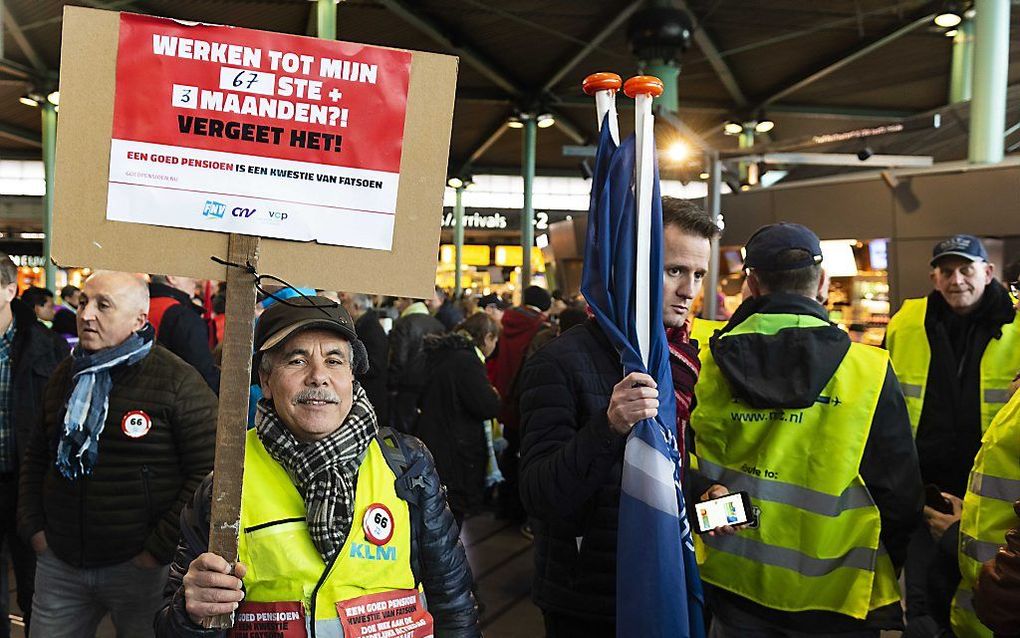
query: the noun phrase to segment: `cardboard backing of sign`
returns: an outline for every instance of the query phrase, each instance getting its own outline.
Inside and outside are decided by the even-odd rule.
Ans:
[[[225,280],[225,268],[211,261],[210,256],[226,257],[229,234],[108,221],[106,215],[119,23],[119,13],[68,6],[64,14],[60,80],[61,102],[57,139],[52,254],[59,266],[170,274]],[[293,284],[329,289],[417,297],[430,296],[434,284],[457,71],[457,57],[413,51],[394,234],[391,251],[362,249],[264,238],[260,245],[260,272],[283,278]]]

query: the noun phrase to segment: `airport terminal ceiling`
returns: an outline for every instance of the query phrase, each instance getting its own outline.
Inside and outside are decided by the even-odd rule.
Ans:
[[[934,2],[867,0],[818,3],[799,0],[674,0],[673,6],[687,12],[694,26],[689,49],[679,54],[679,117],[719,150],[735,150],[738,138],[722,133],[725,121],[758,117],[776,122],[769,139],[759,136],[756,142],[780,145],[809,136],[903,121],[925,114],[942,113],[942,127],[874,138],[868,144],[873,152],[931,154],[937,162],[966,158],[966,103],[948,105],[953,39],[925,18],[937,9]],[[454,54],[461,57],[449,166],[451,174],[520,171],[522,132],[505,124],[517,112],[551,113],[557,124],[538,131],[537,169],[538,175],[579,175],[579,158],[564,156],[563,146],[591,143],[595,133],[594,107],[579,87],[584,76],[595,71],[614,71],[625,78],[642,71],[628,36],[628,22],[645,1],[446,0],[347,0],[338,5],[338,35],[343,40]],[[41,154],[39,110],[20,103],[20,96],[55,88],[59,70],[61,17],[64,5],[79,5],[315,36],[316,4],[305,0],[77,0],[2,0],[4,29],[0,62],[0,158],[37,159]],[[1008,126],[1020,117],[1020,64],[1010,66]],[[681,172],[665,166],[664,177],[692,178],[701,171],[694,164]],[[1011,37],[1011,60],[1020,58],[1020,29],[1014,19]],[[858,142],[815,147],[811,150],[857,152]],[[620,96],[623,131],[632,128],[628,99]],[[661,146],[676,134],[660,120],[657,133]],[[820,174],[822,168],[796,169],[786,180]],[[1020,140],[1020,130],[1006,138],[1007,151]]]

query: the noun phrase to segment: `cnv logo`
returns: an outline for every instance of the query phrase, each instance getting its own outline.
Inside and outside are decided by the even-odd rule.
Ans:
[[[358,543],[356,542],[351,544],[350,553],[350,557],[369,560],[376,560],[395,561],[397,558],[397,551],[396,547],[387,547],[377,546],[365,543]]]
[[[219,219],[224,217],[226,210],[226,205],[220,202],[208,200],[205,203],[202,214],[206,217]]]
[[[252,217],[256,212],[256,208],[238,207],[234,207],[231,212],[232,216],[246,219]]]

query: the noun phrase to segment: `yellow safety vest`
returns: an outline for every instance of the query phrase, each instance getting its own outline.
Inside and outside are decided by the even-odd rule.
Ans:
[[[961,582],[954,598],[951,613],[952,628],[957,638],[992,638],[992,632],[980,622],[974,612],[972,601],[973,591],[983,563],[995,556],[1000,546],[1005,544],[1005,533],[1018,524],[1012,505],[1020,496],[1020,391],[1000,412],[985,434],[973,468],[964,501],[959,533],[958,557],[961,574]]]
[[[708,348],[710,339],[717,330],[721,330],[728,323],[725,321],[712,320],[697,318],[692,318],[690,333],[690,337],[698,342],[699,347],[699,351],[704,351]]]
[[[886,345],[906,400],[911,423],[915,436],[923,406],[931,357],[931,352],[925,325],[927,298],[905,300],[902,307],[889,321],[886,336]],[[1012,323],[1002,326],[1002,337],[990,341],[981,359],[980,372],[981,425],[982,432],[986,431],[997,413],[1009,399],[1009,387],[1020,368],[1020,313]]]
[[[698,406],[692,416],[699,470],[733,491],[747,491],[760,514],[759,525],[732,536],[702,536],[701,576],[706,581],[769,608],[786,611],[824,610],[862,619],[873,610],[899,601],[899,590],[892,563],[880,545],[880,514],[858,471],[888,365],[888,354],[877,348],[854,343],[815,403],[804,409],[753,409],[735,396],[711,355],[705,357],[696,392]],[[751,333],[771,335],[787,329],[814,328],[830,325],[821,319],[802,315],[754,314],[721,338]]]
[[[312,542],[305,520],[306,512],[302,498],[284,469],[271,457],[254,430],[247,432],[240,519],[239,560],[248,567],[244,579],[245,603],[263,603],[299,601],[303,607],[307,636],[318,638],[344,638],[336,603],[366,595],[398,590],[415,590],[416,584],[411,565],[411,526],[407,503],[397,496],[394,487],[395,475],[388,465],[377,439],[371,443],[358,474],[352,526],[344,547],[328,567]],[[392,515],[392,538],[384,545],[378,546],[368,541],[361,526],[366,510],[376,503],[384,504]],[[237,614],[246,610],[243,603]]]

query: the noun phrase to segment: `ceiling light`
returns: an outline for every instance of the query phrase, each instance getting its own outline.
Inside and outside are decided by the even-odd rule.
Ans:
[[[539,114],[536,121],[538,128],[547,128],[553,126],[555,123],[555,119],[553,115],[548,113]]]
[[[775,128],[775,122],[772,120],[767,118],[763,118],[756,123],[754,128],[755,132],[760,133],[767,133]]]
[[[743,131],[743,125],[739,122],[732,120],[725,122],[723,129],[726,135],[740,135]]]
[[[699,178],[703,180],[708,180],[710,176],[708,172],[703,172],[699,174]]]
[[[19,98],[19,102],[27,106],[34,107],[38,107],[38,101],[30,95],[26,95]]]
[[[681,162],[688,158],[690,154],[690,148],[688,144],[682,140],[678,140],[668,147],[666,152],[669,159],[674,162]]]
[[[740,190],[745,192],[749,190],[750,190],[750,185],[746,184],[744,184],[740,186]]]
[[[510,128],[519,129],[524,127],[524,123],[522,121],[518,116],[515,115],[508,118],[507,124]]]
[[[951,38],[955,37],[958,33],[958,29],[950,29],[946,31],[945,30],[944,35],[947,37]]]
[[[50,92],[47,96],[47,100],[54,105],[59,105],[60,94],[59,90]]]
[[[453,176],[448,179],[448,186],[453,187],[451,188],[457,189],[461,188],[465,185],[463,181],[460,177]]]
[[[962,16],[951,9],[935,15],[934,22],[938,27],[948,28],[955,27],[962,22]]]

